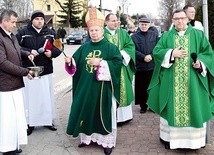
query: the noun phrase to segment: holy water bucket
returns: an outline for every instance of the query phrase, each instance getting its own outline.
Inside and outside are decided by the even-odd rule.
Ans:
[[[32,71],[33,71],[33,76],[32,74],[33,78],[34,79],[38,79],[41,77],[39,75],[44,71],[44,67],[42,66],[33,66],[31,67],[26,67],[29,69]]]

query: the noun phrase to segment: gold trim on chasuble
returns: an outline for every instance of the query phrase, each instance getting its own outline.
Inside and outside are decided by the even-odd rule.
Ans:
[[[93,58],[100,58],[101,52],[100,50],[93,50],[93,52],[90,52],[85,59],[86,61],[86,70],[90,73],[92,73],[97,70],[97,66],[93,66],[89,64],[89,60]]]
[[[112,34],[107,34],[107,40],[117,46],[119,49],[120,51],[120,47],[121,47],[119,43],[119,39],[118,34],[110,35]]]
[[[125,85],[126,81],[125,83],[124,71],[124,67],[122,67],[121,70],[121,74],[120,81],[121,79],[120,86],[120,106],[126,106],[127,104],[126,89],[126,83]]]
[[[126,106],[127,104],[126,89],[125,79],[124,74],[124,67],[121,68],[121,71],[120,82],[121,80],[120,85],[120,102],[119,100],[120,106]],[[112,43],[118,47],[120,51],[120,46],[121,48],[119,41],[119,37],[118,35],[120,34],[116,33],[118,34],[110,35],[112,34],[107,34],[107,37],[108,41]]]
[[[175,126],[181,126],[181,127],[190,125],[190,120],[189,97],[189,88],[188,90],[189,82],[189,69],[188,56],[181,58],[177,58],[175,59],[174,68],[174,105],[175,109],[174,113],[175,117],[174,123],[175,121]],[[181,47],[181,49],[186,50],[188,53],[189,43],[189,35],[186,35],[182,36],[176,35],[175,38],[175,47]]]

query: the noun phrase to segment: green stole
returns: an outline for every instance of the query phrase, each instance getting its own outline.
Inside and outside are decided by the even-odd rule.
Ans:
[[[134,43],[133,43],[131,38],[128,34],[128,33],[121,29],[117,29],[114,35],[111,35],[109,31],[105,28],[105,31],[104,35],[107,40],[112,43],[116,45],[119,49],[120,50],[124,50],[131,58],[130,63],[126,66],[122,65],[120,80],[120,97],[117,99],[120,107],[128,106],[133,102],[134,98],[133,90],[132,85],[133,77],[135,73],[135,48]]]

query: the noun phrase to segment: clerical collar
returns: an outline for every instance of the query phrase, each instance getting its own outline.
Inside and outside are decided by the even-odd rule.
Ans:
[[[32,23],[32,26],[39,34],[40,32],[42,29],[43,28],[40,29],[36,28]]]
[[[186,24],[186,29],[184,31],[180,31],[176,30],[179,36],[184,36],[185,33],[188,27]]]
[[[117,30],[110,30],[106,25],[106,29],[111,33],[109,34],[114,35],[116,31]]]
[[[184,35],[186,31],[187,30],[183,31],[179,31],[178,34],[180,36],[184,36]]]

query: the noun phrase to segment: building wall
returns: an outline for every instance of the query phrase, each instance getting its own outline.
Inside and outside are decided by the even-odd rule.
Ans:
[[[33,0],[34,7],[32,8],[35,10],[41,10],[43,11],[45,15],[53,15],[52,24],[52,26],[56,29],[58,26],[56,21],[60,20],[58,16],[57,18],[57,15],[62,14],[62,13],[57,10],[61,10],[60,9],[59,5],[54,1],[56,0]],[[61,3],[64,3],[62,2],[66,0],[60,0]]]
[[[33,0],[34,7],[32,8],[35,10],[41,10],[43,11],[45,15],[53,15],[52,24],[53,24],[52,26],[56,29],[60,26],[57,24],[59,23],[55,22],[60,20],[60,18],[56,16],[58,15],[63,15],[63,13],[57,10],[61,10],[60,6],[54,1],[56,0]],[[61,4],[62,3],[66,2],[66,0],[60,0]],[[82,1],[86,1],[87,3],[87,0],[79,0]]]

